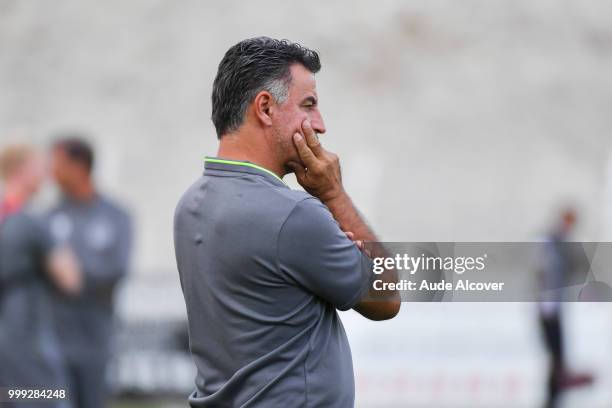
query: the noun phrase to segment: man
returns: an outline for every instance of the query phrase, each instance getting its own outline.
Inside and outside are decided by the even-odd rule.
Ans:
[[[565,354],[565,339],[563,331],[562,304],[566,299],[564,299],[564,289],[573,282],[572,274],[578,275],[581,269],[585,268],[584,261],[576,250],[579,246],[568,241],[576,225],[577,217],[575,210],[571,208],[563,210],[552,231],[547,238],[542,256],[542,268],[540,272],[541,298],[539,305],[540,321],[545,345],[550,357],[547,387],[547,399],[544,407],[551,408],[557,407],[561,392],[569,388],[587,385],[593,381],[592,375],[585,373],[574,373],[568,370]],[[588,271],[588,261],[585,267]]]
[[[353,308],[370,319],[381,320],[394,317],[399,312],[399,302],[392,292],[382,299],[370,299],[371,263],[349,236],[358,243],[377,240],[343,189],[338,158],[320,145],[317,135],[325,133],[325,126],[319,110],[314,74],[321,68],[317,53],[294,43],[261,37],[242,41],[229,49],[220,63],[212,94],[212,117],[220,143],[217,158],[206,158],[204,175],[182,196],[175,215],[175,246],[178,266],[189,319],[190,346],[197,367],[196,390],[188,399],[192,407],[350,407],[354,405],[354,380],[350,348],[336,309],[345,310]],[[291,190],[280,178],[293,171],[308,193]]]
[[[0,154],[0,174],[3,184],[3,192],[0,202],[0,388],[15,389],[45,389],[66,390],[66,381],[62,360],[54,331],[52,316],[48,312],[48,288],[53,285],[67,297],[73,296],[80,289],[81,279],[77,264],[68,252],[55,246],[42,221],[27,210],[27,205],[40,186],[43,179],[43,166],[39,155],[30,147],[23,145],[7,146]],[[64,400],[47,401],[50,407],[67,407],[68,402]],[[18,407],[40,406],[31,400],[18,402]]]
[[[79,137],[66,137],[56,142],[52,149],[52,173],[63,195],[62,202],[48,214],[49,224],[55,239],[68,245],[73,249],[82,267],[84,278],[83,288],[77,297],[66,297],[59,293],[54,296],[54,311],[59,324],[60,342],[67,361],[70,377],[70,391],[76,406],[82,408],[96,408],[106,406],[107,395],[106,378],[106,368],[110,353],[113,312],[113,294],[117,284],[127,273],[132,234],[130,218],[125,211],[97,191],[93,179],[94,154],[91,146]]]
[[[540,320],[546,348],[550,356],[548,375],[546,408],[558,407],[559,395],[566,389],[587,385],[593,382],[593,377],[587,373],[574,373],[568,370],[565,354],[565,344],[563,332],[562,305],[564,301],[564,289],[574,283],[573,275],[580,275],[581,270],[588,271],[588,262],[584,257],[584,253],[578,250],[581,245],[568,242],[576,225],[577,218],[576,211],[572,208],[567,208],[562,211],[558,220],[545,242],[542,258],[542,266],[539,277],[541,285]]]

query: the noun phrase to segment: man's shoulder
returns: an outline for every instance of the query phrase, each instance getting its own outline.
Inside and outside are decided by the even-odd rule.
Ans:
[[[105,195],[100,195],[99,200],[100,206],[107,212],[118,218],[123,219],[130,219],[129,211],[121,204],[112,198]]]
[[[193,182],[182,194],[176,206],[175,211],[175,217],[183,211],[188,210],[191,206],[194,210],[197,205],[199,192],[204,181],[204,177],[201,176]]]
[[[273,198],[279,198],[285,200],[292,205],[296,205],[301,202],[307,200],[317,200],[317,199],[305,191],[288,188],[283,188],[280,187],[273,189],[274,193],[277,196]]]
[[[241,186],[238,186],[236,190],[228,190],[228,193],[234,196],[237,190],[240,193],[234,197],[227,197],[228,200],[238,200],[246,205],[255,205],[270,209],[277,208],[280,204],[293,206],[302,201],[307,200],[318,200],[304,191],[292,189],[286,186],[282,186],[265,183],[249,183],[244,185],[244,190],[240,191]],[[200,176],[184,192],[178,202],[177,207],[177,211],[183,208],[188,208],[204,200],[207,180],[206,176]]]
[[[212,211],[211,205],[223,206],[223,210],[213,212],[226,216],[234,210],[241,210],[237,217],[249,217],[258,216],[261,221],[267,219],[282,224],[288,218],[295,215],[308,218],[321,220],[326,217],[327,208],[316,198],[304,191],[290,188],[283,186],[264,183],[249,183],[244,185],[244,190],[240,190],[240,186],[235,190],[228,191],[228,195],[222,193],[223,199],[219,200],[220,195],[214,194],[215,198],[213,202],[207,201],[207,177],[201,176],[185,191],[179,200],[175,212],[175,220],[183,214],[196,214],[207,208]]]
[[[0,229],[0,233],[2,237],[15,242],[35,242],[48,236],[47,233],[48,230],[44,219],[41,215],[30,210],[22,210],[7,217],[2,223]]]
[[[291,224],[290,230],[294,230],[297,228],[300,232],[305,234],[314,232],[317,233],[325,233],[335,229],[339,226],[326,205],[322,203],[319,199],[309,194],[305,193],[304,194],[295,196],[295,200],[291,210],[287,216],[284,224]],[[288,229],[285,225],[284,229]]]
[[[4,226],[5,230],[26,230],[39,227],[43,224],[42,220],[40,216],[28,210],[22,210],[18,212],[10,215],[6,217],[3,221]]]
[[[129,218],[130,214],[127,208],[125,207],[116,200],[106,195],[99,194],[96,199],[97,201],[94,208],[98,211],[103,211],[115,216],[125,218]],[[45,212],[45,216],[48,218],[67,211],[70,207],[70,206],[64,197]]]

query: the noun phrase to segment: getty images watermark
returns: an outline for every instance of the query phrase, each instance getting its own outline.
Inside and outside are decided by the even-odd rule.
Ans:
[[[398,290],[403,301],[508,302],[537,302],[612,301],[612,242],[538,242],[480,243],[474,242],[396,243],[366,243],[365,250],[371,260],[363,265],[371,280],[369,293],[372,300],[380,300],[378,293],[390,290]]]

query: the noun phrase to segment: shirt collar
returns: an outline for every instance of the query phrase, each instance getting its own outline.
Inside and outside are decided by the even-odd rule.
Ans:
[[[230,160],[207,156],[204,160],[206,169],[228,171],[261,175],[275,182],[275,183],[287,187],[286,183],[276,174],[270,170],[250,162],[244,161]]]

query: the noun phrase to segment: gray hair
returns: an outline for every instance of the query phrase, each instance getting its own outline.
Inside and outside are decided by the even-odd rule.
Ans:
[[[238,129],[243,122],[248,106],[254,99],[258,93],[264,90],[269,91],[278,104],[287,101],[291,79],[290,67],[294,64],[300,64],[313,74],[317,73],[321,67],[319,57],[317,53],[298,44],[285,40],[277,40],[266,37],[258,37],[241,41],[228,50],[220,63],[214,83],[211,97],[212,105],[212,118],[218,137]]]
[[[270,93],[275,101],[279,104],[283,104],[287,100],[289,92],[290,79],[272,79],[266,83],[260,88],[255,90],[250,97],[243,100],[238,111],[238,115],[242,118],[245,116],[247,109],[249,105],[260,91],[266,91]]]

